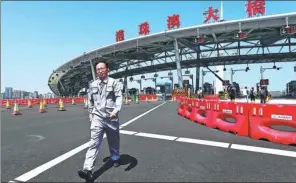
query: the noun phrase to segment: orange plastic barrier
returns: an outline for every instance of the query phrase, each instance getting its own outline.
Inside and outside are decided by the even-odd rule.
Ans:
[[[207,100],[219,100],[219,95],[208,95],[210,94],[206,95],[208,94],[204,95],[204,99]]]
[[[213,124],[213,126],[223,131],[230,132],[243,136],[248,136],[249,129],[248,128],[249,117],[248,114],[248,109],[249,105],[246,103],[221,102],[213,102],[213,110],[211,116],[211,120]]]
[[[178,100],[180,100],[178,107],[178,111],[177,111],[179,115],[184,116],[185,109],[183,108],[186,107],[185,100],[187,99],[184,97],[182,97]]]
[[[196,99],[193,105],[194,105],[193,115],[191,119],[196,122],[204,125],[211,126],[211,102],[204,100]]]
[[[176,101],[180,101],[182,97],[186,97],[186,95],[180,94],[175,94],[171,97]]]
[[[296,145],[296,131],[287,131],[272,129],[275,125],[286,126],[296,128],[296,105],[290,105],[262,104],[229,102],[199,99],[192,99],[185,97],[181,97],[178,109],[178,114],[193,121],[207,126],[213,128],[217,128],[223,131],[230,132],[242,136],[247,136],[254,139],[265,139],[275,143],[290,145]]]
[[[152,100],[156,99],[156,95],[154,94],[143,94],[139,95],[139,100],[141,101],[145,101],[147,97],[148,100]]]
[[[250,137],[254,139],[265,139],[275,143],[285,144],[287,145],[296,144],[296,132],[290,132],[277,130],[272,128],[272,126],[279,125],[283,126],[287,126],[296,128],[296,106],[288,105],[283,105],[269,104],[265,105],[259,104],[252,104],[249,117],[250,121]]]
[[[184,117],[188,119],[192,119],[192,107],[193,99],[189,98],[186,98],[185,100],[184,113]]]
[[[41,100],[42,101],[45,100],[47,104],[58,104],[60,99],[62,99],[64,103],[72,103],[72,98],[53,98],[39,99],[33,98],[35,99],[12,99],[6,100],[8,99],[1,100],[1,104],[3,108],[5,106],[7,101],[11,102],[10,103],[10,105],[14,105],[14,104],[16,101],[18,105],[26,105],[28,104],[28,100],[31,100],[31,104],[34,105],[39,105]],[[82,103],[84,102],[84,98],[82,97],[77,97],[75,98],[74,99],[75,103]]]

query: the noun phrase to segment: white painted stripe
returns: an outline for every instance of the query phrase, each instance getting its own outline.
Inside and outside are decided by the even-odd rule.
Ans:
[[[205,145],[218,147],[227,148],[229,147],[229,143],[219,142],[214,141],[202,140],[197,139],[185,138],[179,137],[181,138],[179,138],[175,141],[182,142],[191,143]]]
[[[13,180],[25,182],[35,177],[45,171],[60,163],[69,158],[80,152],[88,147],[89,142],[86,142],[86,143],[54,159],[22,175]],[[156,109],[161,106],[165,104],[167,102],[165,102],[161,104],[136,117],[128,121],[120,126],[120,128],[121,128],[128,125],[140,118]],[[106,136],[107,135],[104,135],[104,139]]]
[[[120,133],[128,135],[133,135],[139,132],[130,131],[124,130],[120,130]]]
[[[296,159],[296,151],[291,151],[276,149],[260,147],[244,145],[234,144],[232,144],[231,147],[231,149],[241,150],[255,152],[263,153],[268,154],[278,155],[282,156],[295,157]]]
[[[62,155],[40,166],[18,177],[13,180],[25,182],[31,179],[40,174],[46,170],[54,166],[71,157],[83,150],[87,148],[89,143],[89,142],[86,143]]]
[[[148,133],[143,133],[141,132],[134,135],[137,136],[152,138],[161,139],[168,140],[173,140],[177,139],[177,137],[171,136],[163,135]]]
[[[155,107],[140,115],[125,123],[120,126],[120,129],[123,127],[128,125],[136,120],[137,120],[147,114],[158,108],[166,103],[166,102],[163,103]]]

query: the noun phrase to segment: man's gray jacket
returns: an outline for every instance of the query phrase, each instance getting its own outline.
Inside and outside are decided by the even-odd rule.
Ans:
[[[103,119],[103,120],[109,117],[112,112],[118,116],[118,113],[121,109],[123,100],[122,93],[122,83],[117,81],[114,78],[108,77],[103,80],[103,81],[98,78],[95,80],[90,82],[88,96],[88,107],[90,120],[92,120],[93,115],[95,115]]]

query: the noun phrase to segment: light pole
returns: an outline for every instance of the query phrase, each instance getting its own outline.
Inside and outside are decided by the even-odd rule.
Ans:
[[[142,79],[138,79],[136,80],[132,79],[132,76],[130,79],[130,82],[135,81],[139,83],[140,85],[140,91],[139,94],[142,90]]]
[[[207,73],[212,71],[206,71],[202,70],[202,89],[204,92],[204,77],[206,74]],[[220,71],[218,70],[214,71],[214,72],[218,73]]]
[[[230,83],[231,83],[232,86],[233,84],[233,76],[235,73],[235,72],[239,71],[243,71],[248,72],[248,70],[250,70],[248,66],[246,69],[232,69],[231,67],[231,78],[229,79],[231,79]]]
[[[279,70],[283,67],[277,67],[274,65],[273,67],[269,68],[263,68],[263,66],[260,67],[260,71],[261,79],[263,79],[263,74],[265,70],[269,70],[273,69],[271,70],[277,69],[275,70]]]
[[[146,78],[143,80],[147,81],[145,80],[150,80],[154,81],[155,85],[155,90],[156,88],[156,77],[152,78]]]

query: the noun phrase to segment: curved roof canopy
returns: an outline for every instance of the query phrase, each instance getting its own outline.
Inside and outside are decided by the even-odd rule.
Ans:
[[[281,34],[280,30],[286,26],[286,19],[288,16],[289,25],[296,25],[296,13],[283,14],[242,19],[240,20],[226,21],[183,28],[172,30],[167,30],[162,32],[130,39],[102,47],[85,53],[70,60],[58,68],[50,75],[49,82],[49,86],[54,93],[58,95],[76,95],[80,89],[87,86],[89,81],[92,79],[92,75],[90,63],[94,64],[100,60],[104,60],[108,62],[110,66],[110,76],[116,78],[122,78],[125,74],[129,76],[139,74],[176,69],[175,58],[175,47],[174,42],[177,41],[179,46],[181,61],[181,67],[186,68],[200,66],[228,65],[235,64],[277,62],[286,62],[295,61],[296,55],[296,50],[290,48],[296,45],[295,34]],[[239,38],[239,32],[246,33],[246,37]],[[289,46],[290,49],[279,49],[284,46]],[[204,38],[203,41],[199,42],[198,36]],[[274,48],[278,48],[276,52]]]

